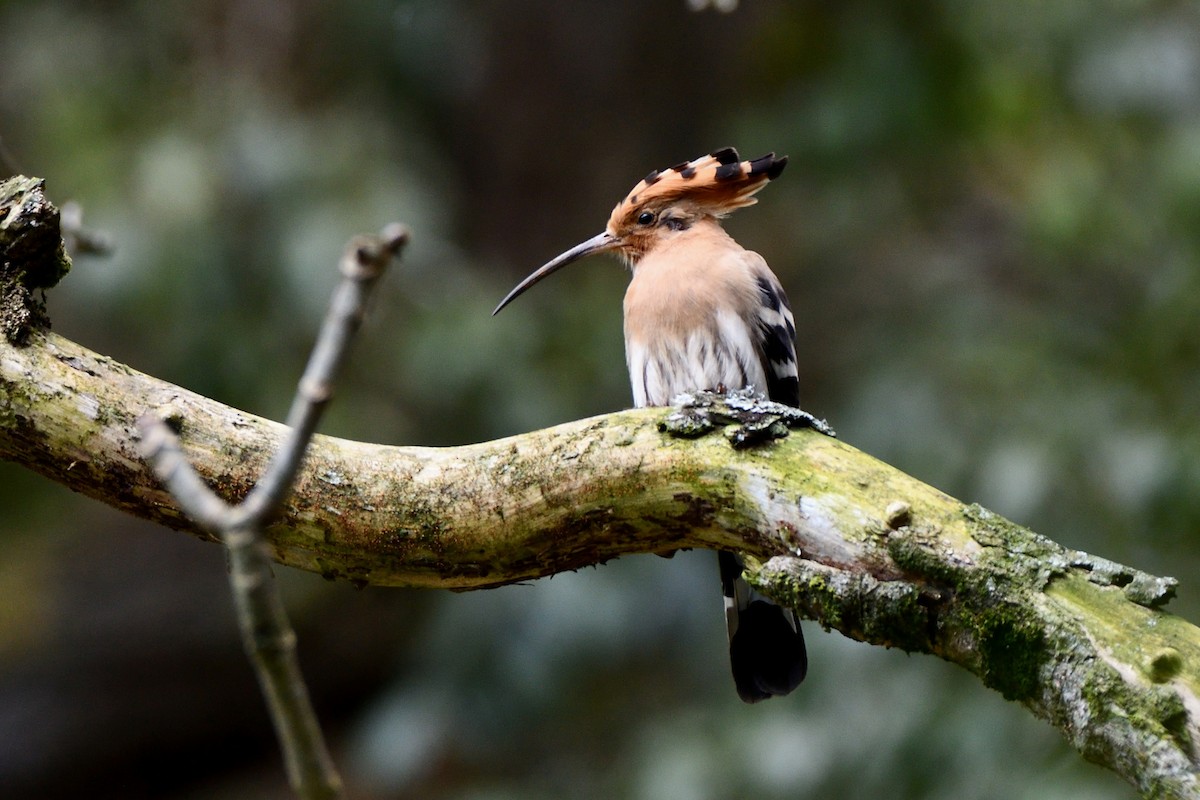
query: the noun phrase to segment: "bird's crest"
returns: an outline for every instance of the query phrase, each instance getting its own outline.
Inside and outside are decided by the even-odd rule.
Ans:
[[[651,249],[706,218],[720,218],[734,210],[755,203],[754,195],[769,181],[779,177],[788,159],[769,154],[743,162],[734,148],[725,148],[664,170],[656,170],[647,175],[614,209],[604,231],[558,255],[521,281],[500,303],[492,313],[497,313],[529,288],[563,267],[589,255],[607,252],[616,254],[631,266],[636,265]]]
[[[609,231],[619,230],[632,223],[645,208],[662,208],[677,202],[687,202],[703,212],[720,218],[735,210],[758,202],[753,195],[781,174],[787,162],[787,156],[777,157],[773,152],[752,160],[742,161],[735,148],[728,147],[663,170],[654,170],[635,186],[631,191],[614,209],[608,223]]]

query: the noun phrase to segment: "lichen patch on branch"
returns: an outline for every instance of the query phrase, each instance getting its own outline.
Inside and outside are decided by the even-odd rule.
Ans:
[[[682,394],[673,399],[673,412],[659,424],[660,431],[686,439],[704,435],[720,427],[727,427],[726,438],[735,449],[744,449],[787,436],[789,428],[810,428],[832,437],[837,436],[827,422],[799,409],[771,401],[748,389],[726,393],[703,391]]]

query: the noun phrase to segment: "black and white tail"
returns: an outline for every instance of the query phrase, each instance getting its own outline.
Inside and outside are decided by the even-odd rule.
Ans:
[[[804,639],[794,612],[780,606],[753,590],[741,576],[743,568],[738,556],[730,552],[719,552],[718,555],[729,642],[731,666],[737,692],[743,701],[750,703],[790,693],[803,681],[807,670],[807,657]]]

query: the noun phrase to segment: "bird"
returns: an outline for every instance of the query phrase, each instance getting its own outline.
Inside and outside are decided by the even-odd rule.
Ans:
[[[773,153],[743,161],[735,148],[726,147],[668,168],[650,171],[613,209],[604,231],[561,253],[523,279],[495,308],[493,316],[535,284],[565,266],[593,254],[615,253],[633,272],[623,303],[626,359],[635,407],[666,406],[680,393],[708,390],[750,389],[780,403],[799,408],[799,388],[793,313],[782,285],[761,256],[740,246],[723,228],[720,221],[732,211],[757,203],[756,193],[782,174],[788,160]],[[807,655],[803,635],[795,613],[753,590],[743,578],[744,562],[735,552],[717,552],[734,683],[741,700],[751,703],[792,692],[807,673]]]

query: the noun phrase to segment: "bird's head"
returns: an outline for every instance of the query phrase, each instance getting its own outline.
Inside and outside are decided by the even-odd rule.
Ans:
[[[725,148],[664,170],[654,170],[641,181],[616,205],[603,232],[563,252],[524,279],[495,308],[493,316],[530,287],[557,270],[588,255],[610,252],[632,265],[661,243],[690,228],[697,222],[706,219],[718,219],[739,208],[756,203],[755,193],[781,174],[787,162],[787,157],[776,157],[773,152],[753,160],[742,161],[735,148]]]

